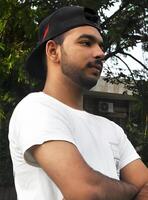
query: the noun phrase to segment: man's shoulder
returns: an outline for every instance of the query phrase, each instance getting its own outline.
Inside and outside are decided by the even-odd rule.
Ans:
[[[14,112],[18,112],[20,110],[29,108],[33,107],[37,102],[38,104],[40,100],[39,95],[39,93],[35,92],[36,93],[30,93],[21,100],[16,106],[14,110]]]
[[[51,97],[47,95],[42,92],[33,92],[31,93],[30,93],[26,96],[17,104],[15,108],[16,110],[25,108],[25,109],[29,108],[30,109],[35,107],[46,106],[44,105],[49,106],[51,106],[49,105],[55,104],[54,99]]]
[[[42,92],[33,92],[35,93],[31,93],[24,97],[16,106],[13,112],[12,116],[14,117],[14,116],[19,118],[22,119],[24,115],[26,117],[27,117],[31,116],[36,118],[36,117],[40,118],[44,118],[48,116],[55,117],[60,115],[62,116],[64,115],[65,117],[66,112],[64,112],[64,106],[61,105],[57,100],[50,96],[45,94]]]

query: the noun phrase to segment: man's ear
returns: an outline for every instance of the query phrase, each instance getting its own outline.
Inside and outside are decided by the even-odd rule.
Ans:
[[[53,62],[59,62],[59,54],[58,56],[59,52],[58,54],[59,50],[58,52],[58,46],[60,45],[56,44],[56,42],[52,40],[49,40],[46,44],[46,53],[47,59],[51,60]]]

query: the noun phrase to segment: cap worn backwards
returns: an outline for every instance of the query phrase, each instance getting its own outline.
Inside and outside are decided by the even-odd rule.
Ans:
[[[25,65],[26,69],[31,77],[41,80],[44,80],[46,76],[45,68],[44,63],[44,55],[43,57],[46,42],[51,39],[52,39],[69,30],[77,27],[87,25],[95,27],[100,32],[99,18],[98,17],[97,12],[91,9],[78,6],[69,6],[65,7],[60,8],[62,9],[57,10],[42,21],[39,27],[39,31],[38,38],[39,40],[36,47],[34,49],[31,54],[28,58]]]

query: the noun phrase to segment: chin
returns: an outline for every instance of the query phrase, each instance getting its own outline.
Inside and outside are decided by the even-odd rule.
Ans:
[[[89,81],[87,78],[87,81],[83,82],[83,86],[82,87],[87,90],[89,90],[95,86],[97,84],[98,80],[99,79],[95,79],[89,78]]]

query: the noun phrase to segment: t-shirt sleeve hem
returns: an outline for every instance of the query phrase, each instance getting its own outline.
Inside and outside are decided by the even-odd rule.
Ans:
[[[31,147],[35,146],[36,145],[40,145],[46,142],[51,141],[63,141],[71,143],[76,146],[75,142],[74,141],[71,137],[64,137],[62,138],[57,136],[52,137],[54,136],[50,137],[52,138],[48,137],[43,139],[43,138],[39,140],[38,138],[38,140],[33,142],[32,144],[28,144],[28,145],[24,147],[23,152],[25,161],[30,165],[37,167],[40,167],[36,160],[34,158],[31,153]]]
[[[125,167],[125,166],[129,164],[133,161],[138,159],[142,159],[141,158],[138,154],[136,155],[132,155],[129,157],[125,159],[127,160],[123,160],[121,164],[120,165],[120,170]]]

